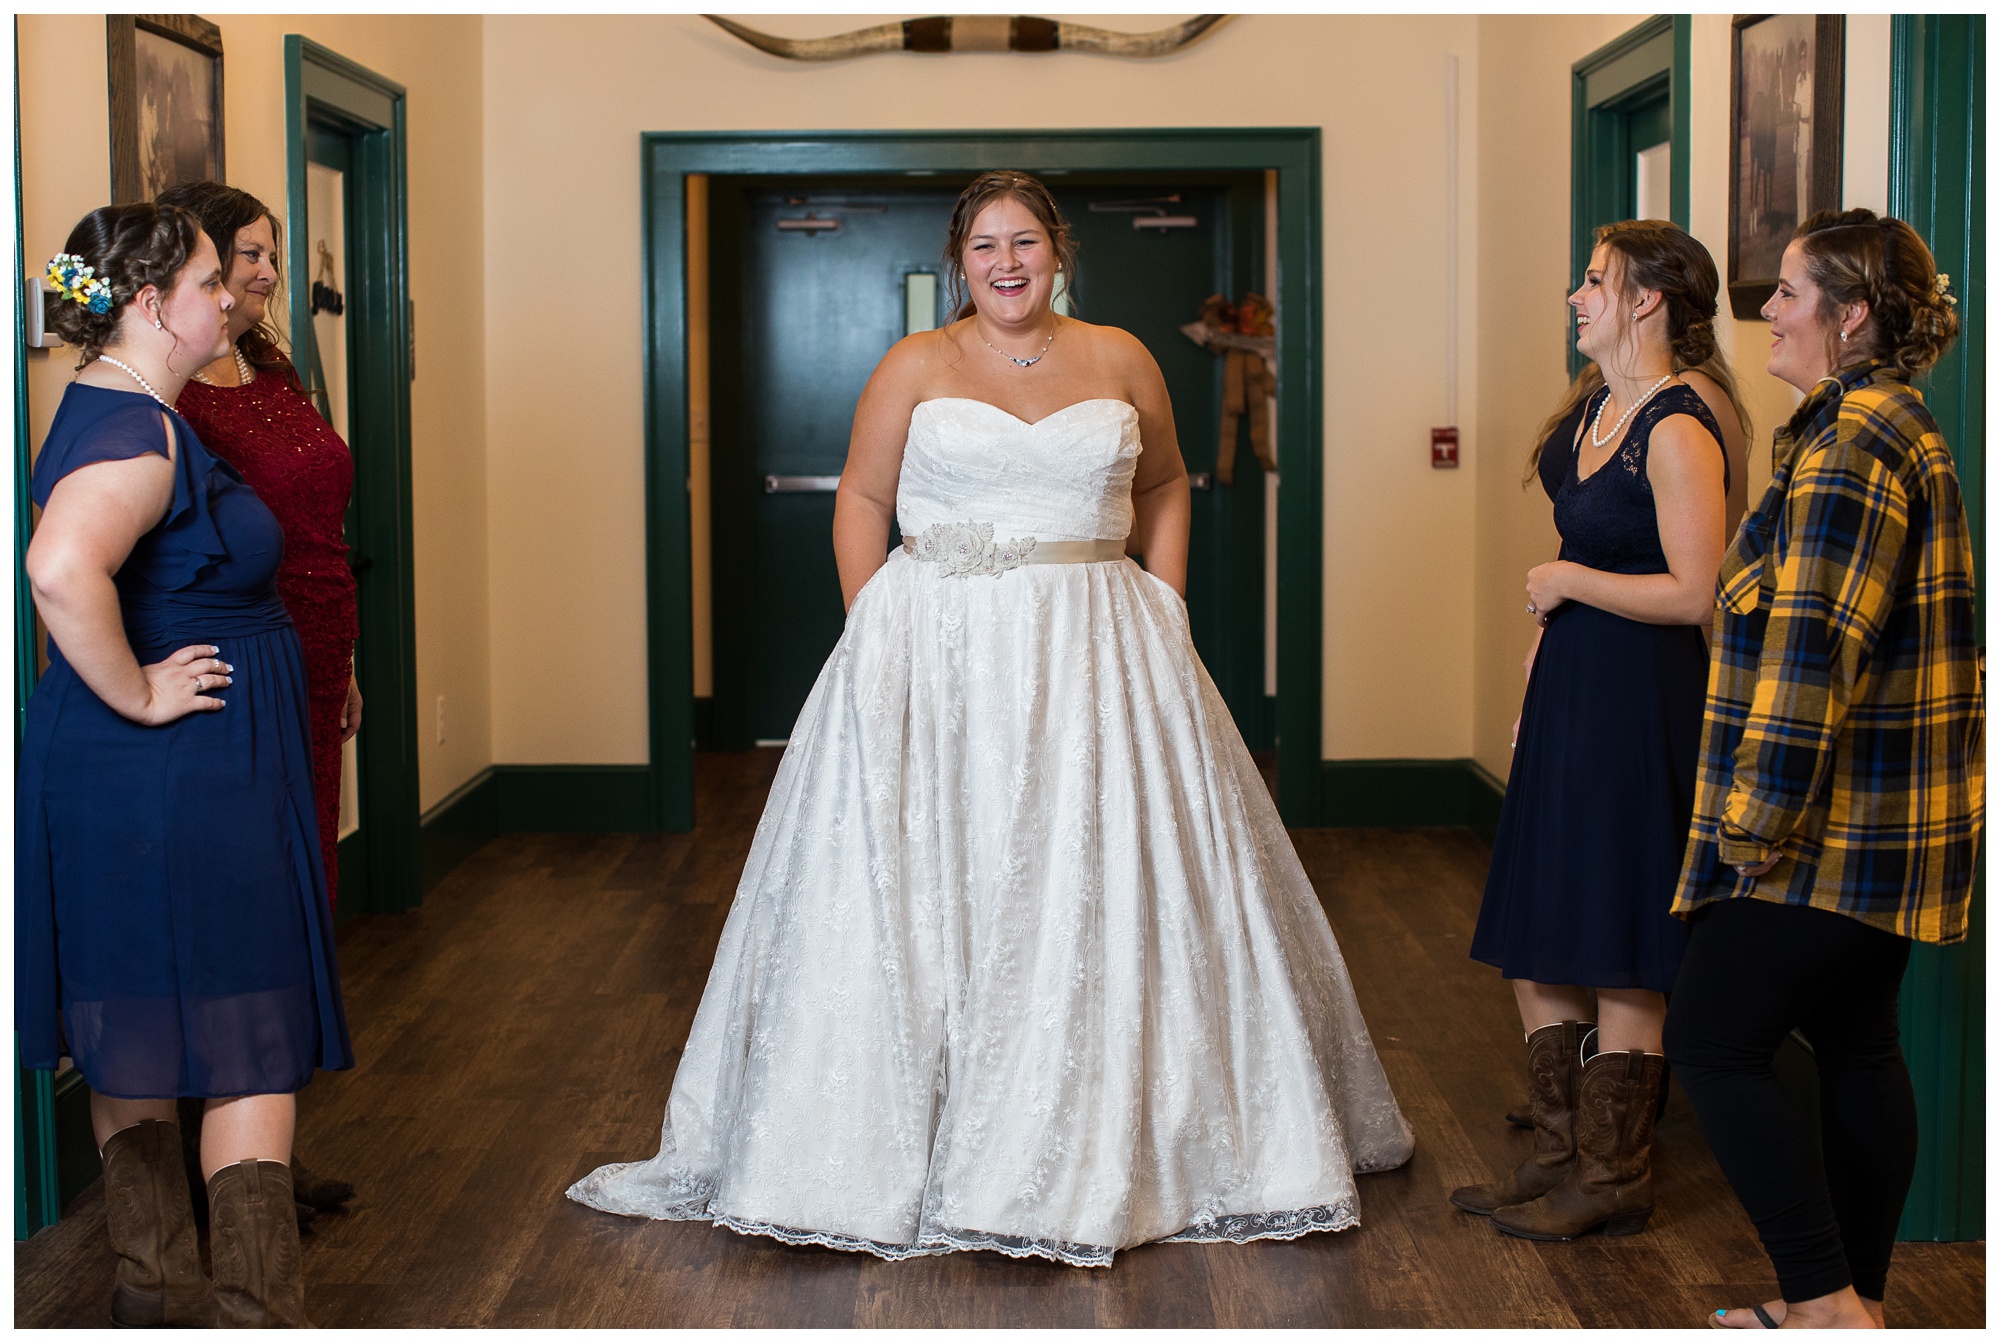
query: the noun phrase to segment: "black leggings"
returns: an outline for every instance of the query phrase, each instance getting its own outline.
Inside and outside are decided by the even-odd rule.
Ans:
[[[1696,918],[1665,1022],[1665,1048],[1719,1164],[1758,1230],[1788,1303],[1824,1296],[1849,1285],[1869,1300],[1882,1300],[1895,1233],[1914,1172],[1917,1142],[1916,1102],[1899,1042],[1897,999],[1911,948],[1908,940],[1829,911],[1734,897],[1706,907]],[[1807,1121],[1772,1069],[1778,1046],[1796,1028],[1812,1046],[1820,1083],[1820,1154],[1815,1154]]]

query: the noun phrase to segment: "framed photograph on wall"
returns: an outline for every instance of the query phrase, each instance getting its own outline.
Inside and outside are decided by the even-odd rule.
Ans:
[[[1731,162],[1729,195],[1728,286],[1732,311],[1738,319],[1755,318],[1775,288],[1783,251],[1798,224],[1815,211],[1838,207],[1841,180],[1844,50],[1844,20],[1839,16],[1790,14],[1736,17],[1733,21],[1731,63]]]
[[[107,37],[113,202],[120,203],[149,200],[166,187],[189,181],[224,178],[223,57],[220,29],[212,22],[190,15],[109,15]]]

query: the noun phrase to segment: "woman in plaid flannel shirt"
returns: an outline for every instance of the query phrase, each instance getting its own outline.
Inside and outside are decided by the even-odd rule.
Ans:
[[[1774,442],[1772,483],[1722,563],[1695,815],[1674,908],[1693,927],[1666,1026],[1666,1049],[1721,1164],[1773,1258],[1783,1300],[1715,1316],[1728,1327],[1877,1325],[1894,1235],[1915,1166],[1915,1100],[1899,1045],[1897,999],[1912,940],[1946,944],[1964,938],[1983,812],[1983,712],[1969,529],[1950,452],[1912,379],[1935,363],[1958,331],[1953,299],[1925,244],[1904,221],[1856,210],[1818,213],[1799,227],[1764,315],[1773,323],[1769,371],[1806,395]],[[1811,1045],[1820,1077],[1821,1139],[1816,1145],[1771,1067],[1780,1042],[1796,1029]]]

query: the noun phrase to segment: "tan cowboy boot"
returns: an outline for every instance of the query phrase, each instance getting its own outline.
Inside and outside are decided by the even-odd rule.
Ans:
[[[1641,1232],[1653,1210],[1650,1152],[1664,1057],[1635,1050],[1595,1055],[1583,1068],[1577,1103],[1577,1157],[1570,1176],[1557,1188],[1530,1202],[1502,1208],[1493,1214],[1494,1225],[1507,1233],[1534,1240],[1569,1240],[1599,1229],[1613,1237]]]
[[[1528,1037],[1530,1106],[1535,1134],[1535,1151],[1510,1174],[1502,1179],[1455,1190],[1448,1200],[1461,1210],[1487,1216],[1500,1208],[1534,1199],[1560,1185],[1573,1164],[1576,1149],[1575,1106],[1580,1042],[1589,1024],[1568,1021],[1539,1028]]]
[[[270,1160],[244,1160],[217,1170],[207,1183],[211,1214],[211,1259],[221,1327],[310,1327],[305,1315],[301,1256],[290,1165]]]
[[[108,1235],[117,1258],[110,1322],[119,1327],[210,1327],[217,1316],[214,1292],[202,1271],[176,1125],[150,1119],[114,1132],[102,1150]]]

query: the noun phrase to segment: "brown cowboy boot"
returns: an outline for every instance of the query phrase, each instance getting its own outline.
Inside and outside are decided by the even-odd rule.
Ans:
[[[291,1162],[295,1199],[302,1207],[317,1210],[344,1210],[344,1205],[355,1197],[355,1189],[351,1183],[340,1179],[322,1176],[308,1170],[295,1154]],[[312,1218],[301,1217],[302,1230]]]
[[[207,1183],[211,1212],[211,1259],[221,1327],[310,1327],[305,1315],[301,1255],[289,1164],[270,1160],[245,1160],[219,1169]]]
[[[184,1159],[196,1227],[205,1230],[209,1221],[207,1189],[201,1173],[200,1135],[205,1109],[203,1099],[182,1097],[177,1101]],[[315,1176],[305,1170],[294,1158],[295,1215],[301,1232],[309,1230],[322,1208],[338,1208],[353,1196],[354,1190],[349,1183]]]
[[[1499,1208],[1532,1200],[1559,1186],[1573,1165],[1576,1148],[1574,1120],[1579,1046],[1588,1024],[1568,1021],[1539,1028],[1528,1037],[1530,1104],[1535,1132],[1535,1151],[1510,1174],[1502,1179],[1455,1190],[1448,1198],[1455,1207],[1480,1215],[1489,1215]]]
[[[102,1150],[108,1235],[117,1257],[110,1321],[118,1327],[208,1327],[214,1324],[217,1303],[211,1286],[201,1269],[197,1238],[180,1158],[180,1138],[175,1124],[150,1119],[114,1132]]]
[[[1536,1240],[1569,1240],[1599,1229],[1612,1237],[1641,1232],[1653,1210],[1650,1152],[1664,1057],[1635,1050],[1595,1055],[1583,1068],[1577,1100],[1577,1157],[1570,1176],[1557,1188],[1530,1202],[1503,1208],[1493,1214],[1494,1225],[1508,1234]]]

